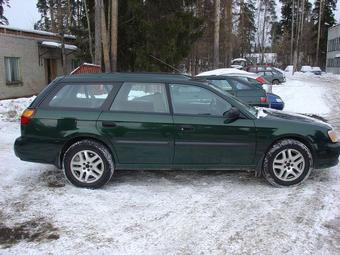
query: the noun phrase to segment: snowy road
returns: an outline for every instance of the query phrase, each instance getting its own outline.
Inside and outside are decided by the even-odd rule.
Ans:
[[[100,190],[87,190],[76,188],[65,182],[62,173],[52,166],[29,163],[18,160],[13,153],[13,141],[19,134],[19,124],[0,120],[0,254],[197,254],[340,254],[340,166],[313,172],[308,180],[301,186],[290,188],[274,188],[266,183],[262,178],[254,178],[253,173],[241,172],[203,171],[199,172],[161,171],[138,171],[116,172],[111,182]],[[288,110],[322,114],[340,131],[340,82],[330,78],[301,77],[288,80],[287,84],[274,88],[274,92],[282,96]]]

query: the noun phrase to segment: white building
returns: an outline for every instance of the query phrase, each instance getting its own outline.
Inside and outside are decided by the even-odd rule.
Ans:
[[[18,29],[6,26],[0,26],[0,99],[27,96],[39,93],[43,88],[55,78],[63,73],[62,62],[60,36],[58,34],[42,31]],[[77,64],[74,54],[77,47],[73,45],[76,37],[69,35],[65,35],[65,41],[66,61],[67,71],[69,72],[75,68]]]
[[[340,24],[339,24],[329,28],[328,33],[327,54],[326,72],[337,74],[340,74]]]

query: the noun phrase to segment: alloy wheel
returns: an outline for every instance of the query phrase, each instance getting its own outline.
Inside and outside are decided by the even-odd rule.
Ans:
[[[292,181],[300,177],[304,170],[305,166],[305,160],[302,154],[298,151],[294,149],[285,149],[283,150],[277,154],[273,161],[273,171],[276,177],[281,180],[284,181]]]
[[[91,183],[95,182],[100,179],[103,174],[104,170],[104,164],[102,158],[95,152],[91,150],[81,150],[72,157],[70,164],[70,168],[73,175],[78,181],[85,183]]]

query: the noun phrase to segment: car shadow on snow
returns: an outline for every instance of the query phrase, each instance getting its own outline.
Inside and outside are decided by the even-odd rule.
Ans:
[[[236,171],[207,170],[184,170],[186,171],[178,170],[122,170],[120,171],[115,171],[113,175],[111,180],[108,185],[127,184],[125,183],[134,184],[143,184],[150,185],[150,183],[157,183],[183,185],[191,184],[192,185],[206,185],[210,183],[215,183],[213,184],[221,183],[219,184],[228,183],[236,183],[244,185],[267,185],[262,178],[258,178],[254,176],[254,172]]]

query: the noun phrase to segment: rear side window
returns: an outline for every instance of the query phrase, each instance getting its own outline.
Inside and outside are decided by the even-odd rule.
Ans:
[[[111,91],[114,85],[102,84],[86,84],[82,85],[78,84],[73,85],[66,85],[62,87],[50,101],[48,104],[50,107],[71,108],[85,108],[96,109],[101,107]]]
[[[165,84],[157,83],[145,83],[125,82],[120,89],[111,107],[112,112],[113,111],[142,112],[155,113],[169,113],[169,107],[166,93]]]
[[[238,90],[246,90],[253,89],[250,86],[246,84],[247,82],[248,81],[241,82],[241,80],[234,79],[232,80],[234,87]]]
[[[221,89],[225,91],[231,91],[232,89],[232,87],[227,80],[209,80],[210,82]]]

